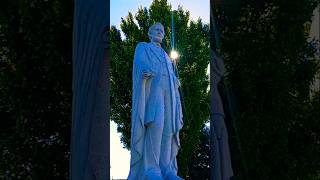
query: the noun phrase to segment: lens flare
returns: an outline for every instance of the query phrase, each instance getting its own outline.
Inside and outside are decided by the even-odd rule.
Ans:
[[[179,56],[178,52],[174,50],[172,50],[170,54],[170,57],[174,60],[176,60]]]

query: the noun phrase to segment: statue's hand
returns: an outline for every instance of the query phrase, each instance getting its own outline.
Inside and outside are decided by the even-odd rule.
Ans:
[[[147,79],[152,77],[153,75],[153,73],[149,72],[143,72],[143,78],[146,78]]]

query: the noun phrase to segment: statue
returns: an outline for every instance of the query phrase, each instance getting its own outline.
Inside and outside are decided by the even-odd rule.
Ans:
[[[210,125],[213,126],[213,145],[214,143],[213,152],[213,158],[214,156],[213,165],[213,174],[211,174],[212,179],[221,180],[229,180],[233,175],[233,169],[232,169],[230,153],[228,139],[228,134],[226,126],[224,120],[225,115],[224,113],[223,104],[220,95],[218,91],[218,84],[224,75],[226,71],[223,59],[219,58],[213,51],[213,60],[211,64],[211,71],[212,85],[213,89],[211,89],[211,95],[213,103],[212,108],[213,106],[213,124]]]
[[[180,83],[174,72],[173,63],[167,54],[162,48],[160,43],[164,37],[164,26],[160,23],[156,23],[149,28],[148,36],[149,36],[151,43],[141,42],[136,46],[133,64],[133,83],[132,106],[131,151],[130,170],[128,180],[182,180],[177,174],[177,163],[176,158],[178,150],[180,146],[179,137],[179,132],[183,125],[181,104],[179,90]]]

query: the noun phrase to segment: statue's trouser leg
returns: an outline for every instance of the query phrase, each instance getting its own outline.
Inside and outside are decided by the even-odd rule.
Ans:
[[[151,177],[159,176],[161,179],[161,170],[159,164],[162,135],[164,126],[164,106],[159,106],[161,107],[156,107],[160,109],[155,116],[155,120],[147,126],[146,131],[145,137],[144,158],[144,165],[145,173],[147,177]],[[151,179],[157,179],[155,178],[148,178]]]
[[[175,172],[171,172],[174,171],[171,164],[172,160],[171,154],[172,142],[172,136],[167,135],[163,135],[162,138],[161,149],[160,162],[160,166],[162,174],[164,177],[167,176],[168,173],[177,173]]]
[[[161,144],[160,161],[160,166],[163,178],[166,180],[179,179],[176,175],[177,173],[177,169],[175,164],[176,160],[175,153],[173,153],[175,147],[174,145],[174,141],[172,125],[173,121],[172,110],[173,110],[172,103],[172,99],[171,94],[169,88],[166,88],[164,92],[164,122],[164,128],[162,136]]]
[[[176,179],[176,169],[172,164],[176,157],[172,157],[172,145],[173,141],[172,124],[173,123],[172,114],[173,107],[172,106],[172,99],[170,89],[170,80],[168,74],[164,71],[161,79],[161,83],[162,90],[157,95],[161,97],[160,100],[157,113],[156,112],[154,122],[147,126],[146,133],[145,145],[144,160],[144,164],[146,172],[146,176],[156,176],[160,175],[162,178],[169,179]],[[154,179],[153,177],[149,179]]]

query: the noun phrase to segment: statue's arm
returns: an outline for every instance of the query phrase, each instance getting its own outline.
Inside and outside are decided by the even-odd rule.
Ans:
[[[143,78],[149,78],[154,76],[154,72],[152,70],[150,62],[149,62],[150,60],[146,51],[146,43],[142,42],[139,42],[135,50],[134,61],[135,67],[140,71],[138,72],[142,73]]]

